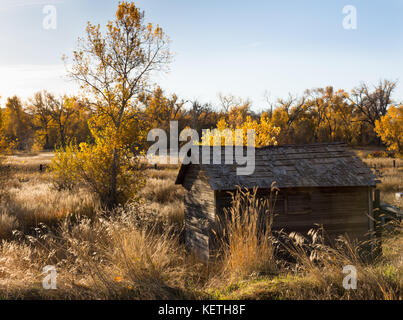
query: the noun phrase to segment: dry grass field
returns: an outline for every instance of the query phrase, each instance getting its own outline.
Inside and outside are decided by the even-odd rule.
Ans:
[[[403,159],[396,159],[382,158],[380,159],[364,159],[364,162],[371,168],[373,168],[374,173],[376,173],[381,183],[376,186],[381,192],[381,202],[384,202],[395,205],[401,209],[403,208],[403,201],[398,201],[395,196],[395,192],[402,192],[403,188]],[[396,168],[393,167],[393,160],[396,164]]]
[[[186,252],[183,242],[184,211],[182,200],[185,191],[174,184],[178,168],[173,166],[145,169],[147,183],[140,195],[140,202],[129,203],[111,212],[100,211],[98,200],[84,189],[79,187],[72,190],[58,190],[53,186],[50,172],[39,172],[39,164],[48,164],[52,156],[51,152],[28,155],[16,155],[6,159],[1,173],[0,216],[0,299],[199,299],[403,299],[403,235],[401,226],[383,242],[383,257],[368,264],[360,258],[358,245],[347,239],[341,240],[333,249],[322,244],[318,233],[311,234],[311,239],[301,242],[289,240],[285,247],[272,240],[259,245],[254,228],[236,224],[230,225],[232,239],[222,255],[211,265],[205,266]],[[391,159],[366,160],[369,166],[376,166],[381,182],[382,200],[403,207],[394,199],[394,192],[402,190],[403,164],[401,159],[395,169]],[[342,270],[345,265],[355,265],[358,271],[358,290],[345,290],[342,285],[343,275]],[[57,272],[57,290],[44,290],[42,286],[43,275],[42,270],[47,265],[55,265]],[[279,259],[275,253],[285,251],[292,259]]]

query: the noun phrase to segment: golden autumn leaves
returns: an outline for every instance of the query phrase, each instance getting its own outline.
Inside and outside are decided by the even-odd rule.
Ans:
[[[248,131],[252,131],[254,135],[254,143],[253,147],[260,147],[273,145],[277,145],[277,138],[280,133],[280,128],[272,125],[267,114],[263,113],[259,120],[252,120],[251,116],[246,116],[246,121],[231,127],[224,118],[217,122],[217,128],[212,130],[206,130],[201,139],[201,145],[236,145],[251,146],[247,136]]]
[[[399,155],[403,155],[403,105],[401,105],[396,107],[394,106],[389,107],[387,114],[380,119],[375,121],[375,131],[377,134],[388,147],[389,150],[397,152]]]

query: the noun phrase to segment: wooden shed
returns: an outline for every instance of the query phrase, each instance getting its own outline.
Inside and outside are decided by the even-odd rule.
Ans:
[[[237,186],[250,189],[257,187],[259,196],[267,196],[274,181],[280,190],[276,203],[273,228],[305,233],[316,224],[323,225],[329,235],[347,234],[354,238],[363,239],[370,231],[374,231],[373,214],[373,192],[376,186],[375,177],[366,165],[342,143],[331,143],[327,144],[295,145],[255,148],[255,171],[250,175],[237,175],[237,164],[225,164],[224,148],[222,148],[221,164],[189,164],[181,166],[176,182],[184,187],[187,191],[185,195],[185,219],[186,241],[188,248],[204,260],[207,261],[214,246],[212,230],[226,207],[231,206],[232,198],[231,193],[237,190]]]

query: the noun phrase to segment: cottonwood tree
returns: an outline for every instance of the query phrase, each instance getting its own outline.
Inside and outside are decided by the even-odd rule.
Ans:
[[[366,83],[361,84],[360,86],[352,90],[351,95],[350,93],[349,98],[354,107],[360,112],[363,118],[362,120],[368,123],[374,128],[375,126],[375,122],[381,118],[381,117],[386,115],[388,108],[392,103],[392,94],[397,85],[397,81],[381,80],[378,85],[372,88]]]
[[[29,101],[27,109],[32,118],[32,125],[35,132],[35,146],[38,150],[43,148],[47,149],[59,146],[63,149],[65,149],[69,141],[75,140],[80,142],[88,140],[90,137],[87,121],[90,114],[90,110],[85,101],[81,101],[76,97],[71,97],[65,96],[57,97],[46,91],[38,92]]]
[[[353,128],[356,121],[353,117],[353,108],[347,99],[349,95],[343,90],[336,90],[330,86],[325,88],[319,88],[307,91],[308,95],[306,105],[308,108],[310,114],[314,120],[314,133],[315,141],[338,141],[342,140],[350,143],[353,138]]]
[[[290,94],[286,99],[278,99],[277,106],[273,112],[271,107],[269,115],[271,114],[271,118],[273,125],[281,128],[281,137],[279,137],[279,143],[295,143],[296,138],[294,133],[295,127],[299,126],[299,121],[303,118],[302,115],[306,110],[305,105],[306,97],[304,96],[301,98],[295,97]]]
[[[74,53],[72,67],[69,71],[71,78],[78,81],[90,100],[94,110],[94,114],[89,122],[90,129],[95,141],[94,145],[83,144],[67,151],[72,152],[77,160],[72,166],[75,170],[74,179],[81,179],[99,195],[103,204],[108,208],[112,208],[127,198],[134,183],[130,180],[135,174],[133,160],[140,154],[141,144],[146,139],[147,127],[139,115],[137,100],[139,95],[146,90],[149,85],[151,76],[155,73],[165,70],[171,56],[169,49],[169,40],[160,27],[145,22],[144,13],[132,3],[122,1],[118,6],[115,20],[108,23],[104,32],[99,25],[87,24],[87,37],[79,40],[78,46]]]
[[[9,153],[14,146],[14,142],[9,139],[6,135],[4,123],[5,121],[4,113],[2,109],[0,107],[0,164],[2,163],[3,157],[4,155]]]
[[[217,123],[218,119],[218,115],[212,108],[211,104],[207,103],[202,103],[197,100],[193,100],[195,101],[191,101],[191,106],[188,112],[188,125],[193,129],[197,131],[199,135],[201,134],[203,129],[212,128]]]
[[[78,114],[79,110],[79,104],[75,98],[66,96],[58,98],[50,95],[48,100],[49,104],[50,113],[50,117],[52,120],[51,124],[55,127],[57,131],[60,144],[63,150],[64,148],[65,150],[68,140],[67,132],[70,124],[72,124],[73,117]]]
[[[227,123],[227,121],[223,118],[218,121],[216,126],[217,128],[212,130],[210,129],[205,130],[202,135],[200,145],[208,146],[221,145],[236,145],[251,146],[248,137],[248,131],[253,129],[254,135],[254,147],[261,147],[274,145],[278,145],[278,139],[281,129],[280,127],[273,126],[268,114],[265,111],[260,117],[260,119],[254,120],[248,114],[245,121],[235,127]],[[238,129],[240,132],[236,133]]]
[[[29,150],[31,146],[32,142],[32,137],[33,133],[31,123],[31,119],[29,114],[25,112],[21,98],[14,96],[9,98],[8,97],[5,107],[2,117],[3,117],[3,123],[2,123],[4,135],[6,136],[9,141],[15,141],[15,147],[20,150]]]
[[[34,116],[33,121],[34,128],[36,129],[38,135],[44,135],[44,145],[45,147],[49,145],[49,132],[52,127],[57,131],[58,143],[63,149],[66,147],[68,138],[67,135],[67,131],[74,114],[76,114],[78,110],[76,102],[74,98],[70,98],[66,96],[57,98],[52,94],[45,91],[36,93],[33,99],[31,99],[29,109]]]
[[[403,155],[403,105],[401,105],[396,107],[392,105],[385,116],[382,116],[380,120],[376,120],[375,125],[375,131],[377,134],[388,147],[389,150],[394,151],[399,155]]]
[[[46,149],[50,148],[50,140],[49,136],[50,126],[51,121],[49,104],[48,100],[49,94],[45,91],[41,92],[34,93],[34,97],[29,100],[28,110],[31,114],[33,118],[32,122],[33,128],[35,131],[35,144],[41,147]]]
[[[147,118],[147,120],[152,128],[159,128],[168,131],[170,126],[170,121],[175,120],[180,120],[182,113],[182,109],[185,102],[181,100],[174,94],[169,97],[164,94],[163,90],[159,86],[150,94],[139,95],[140,100],[145,106],[144,112]]]
[[[241,124],[246,121],[247,116],[252,116],[253,112],[250,111],[252,104],[250,100],[243,100],[242,98],[238,98],[232,95],[227,95],[225,96],[219,93],[219,98],[221,106],[223,113],[222,118],[223,116],[230,127],[235,128]]]

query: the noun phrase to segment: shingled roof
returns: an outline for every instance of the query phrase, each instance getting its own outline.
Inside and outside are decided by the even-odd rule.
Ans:
[[[375,177],[371,171],[353,152],[348,150],[345,143],[328,143],[326,144],[294,145],[263,147],[255,149],[255,170],[253,174],[245,176],[236,174],[237,163],[230,165],[224,163],[224,148],[222,148],[221,164],[200,164],[201,170],[205,172],[210,186],[214,190],[233,190],[240,186],[247,188],[259,187],[269,189],[274,181],[279,188],[302,187],[345,187],[376,186]],[[182,164],[175,184],[183,184],[187,169],[192,164],[186,165]]]

